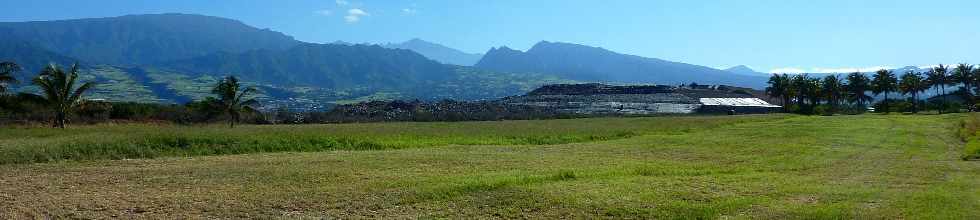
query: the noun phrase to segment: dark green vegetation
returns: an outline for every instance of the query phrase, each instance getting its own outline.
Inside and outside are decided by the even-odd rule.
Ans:
[[[611,118],[560,120],[485,122],[425,123],[351,124],[294,126],[249,125],[234,129],[218,126],[179,126],[139,124],[117,125],[74,126],[60,131],[31,127],[0,128],[0,164],[79,160],[151,158],[166,156],[192,156],[293,151],[362,150],[395,149],[451,145],[526,145],[559,144],[627,138],[640,135],[674,133],[747,122],[776,120],[782,117],[743,117]]]
[[[299,153],[268,153],[228,156],[1,165],[0,178],[0,217],[12,219],[53,217],[72,218],[340,218],[596,218],[725,219],[980,219],[980,162],[961,160],[963,145],[956,133],[964,114],[925,115],[865,115],[833,117],[769,116],[701,118],[683,117],[453,123],[403,123],[301,126],[245,126],[231,131],[222,127],[160,127],[148,125],[98,126],[65,131],[35,128],[3,130],[1,146],[55,156],[55,146],[81,140],[122,143],[154,136],[185,136],[200,145],[198,137],[219,140],[227,133],[236,144],[223,149],[241,149],[250,146],[308,146],[304,138],[355,136],[355,140],[374,141],[381,150],[345,150]],[[296,143],[250,145],[262,137],[278,137],[300,130]]]
[[[814,78],[807,74],[790,75],[786,74],[775,74],[770,77],[766,91],[768,96],[779,99],[788,112],[830,115],[837,113],[846,113],[851,114],[864,112],[866,107],[875,99],[867,94],[870,92],[876,96],[883,95],[883,99],[873,105],[876,112],[909,112],[916,113],[922,110],[936,110],[941,113],[960,110],[960,106],[965,106],[968,111],[976,110],[975,104],[980,92],[980,71],[968,64],[959,64],[951,75],[948,71],[949,67],[941,64],[924,73],[910,70],[898,77],[894,71],[881,69],[871,77],[859,72],[852,73],[843,78],[836,75],[828,75],[823,78]],[[932,88],[937,89],[937,95],[926,102],[920,98],[920,94],[927,92]],[[897,93],[907,96],[903,99],[891,99],[888,95]],[[960,88],[952,94],[946,93],[947,86]],[[947,100],[950,95],[955,95],[959,102]]]

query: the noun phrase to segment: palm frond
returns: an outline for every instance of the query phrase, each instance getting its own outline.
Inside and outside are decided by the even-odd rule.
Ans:
[[[69,100],[66,100],[70,105],[75,103],[81,98],[82,94],[83,94],[90,89],[94,88],[95,84],[91,82],[88,82],[84,83],[76,89],[74,91],[68,99]]]

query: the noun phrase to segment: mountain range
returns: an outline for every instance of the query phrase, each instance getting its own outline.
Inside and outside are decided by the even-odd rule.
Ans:
[[[642,83],[650,83],[672,85],[695,82],[702,84],[724,84],[757,88],[765,87],[766,78],[759,76],[747,76],[707,67],[658,59],[618,53],[601,48],[568,43],[541,41],[525,52],[504,47],[493,48],[474,66],[483,69],[496,71],[515,72],[531,72],[555,74],[562,77],[574,80],[591,81]]]
[[[502,47],[492,49],[484,55],[467,53],[417,38],[401,43],[379,45],[353,44],[339,41],[331,44],[318,44],[302,42],[282,33],[253,27],[235,20],[209,16],[185,14],[155,14],[55,21],[13,22],[0,23],[0,60],[16,61],[26,69],[18,75],[23,78],[29,77],[48,63],[67,65],[77,61],[82,64],[83,79],[94,81],[100,85],[91,97],[119,101],[160,102],[182,102],[206,97],[214,82],[226,75],[240,76],[246,84],[258,87],[264,92],[260,97],[270,102],[307,107],[325,103],[339,103],[377,99],[445,99],[490,99],[525,93],[541,85],[553,83],[594,82],[673,84],[696,82],[703,84],[726,84],[761,88],[766,81],[764,77],[742,75],[706,67],[618,53],[600,48],[566,43],[541,42],[525,52]],[[23,92],[33,88],[25,83],[15,87]]]

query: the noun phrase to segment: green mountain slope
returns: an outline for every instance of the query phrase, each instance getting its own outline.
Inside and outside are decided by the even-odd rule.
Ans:
[[[11,38],[22,39],[47,50],[93,63],[118,64],[149,64],[206,55],[217,52],[241,52],[257,49],[285,49],[301,43],[288,36],[277,32],[255,28],[234,20],[208,16],[181,14],[156,14],[152,15],[134,15],[118,17],[51,21],[23,22],[0,22],[0,36],[5,39]]]
[[[115,101],[181,103],[210,96],[210,89],[222,76],[235,75],[243,79],[245,84],[257,87],[264,92],[258,98],[266,103],[301,108],[309,108],[337,103],[379,99],[490,99],[520,94],[546,83],[569,82],[557,77],[539,74],[515,74],[442,64],[411,50],[386,48],[376,45],[330,44],[303,43],[281,33],[254,28],[234,20],[198,15],[160,14],[57,21],[0,23],[0,60],[16,61],[26,68],[19,77],[25,83],[49,62],[67,65],[79,60],[83,80],[97,82],[97,88],[87,97]],[[30,92],[37,90],[28,83],[13,86],[18,90]]]

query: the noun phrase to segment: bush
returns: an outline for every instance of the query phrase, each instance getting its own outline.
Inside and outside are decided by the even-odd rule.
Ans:
[[[814,114],[816,115],[831,116],[834,114],[833,108],[831,106],[827,105],[819,105],[814,108],[813,113]]]
[[[965,119],[961,123],[960,129],[958,133],[961,139],[967,142],[962,159],[967,160],[971,160],[980,159],[980,140],[978,140],[977,133],[980,128],[980,114],[976,113],[972,113]]]
[[[964,154],[962,157],[963,160],[976,160],[980,159],[980,140],[973,139],[968,142],[966,146]]]

